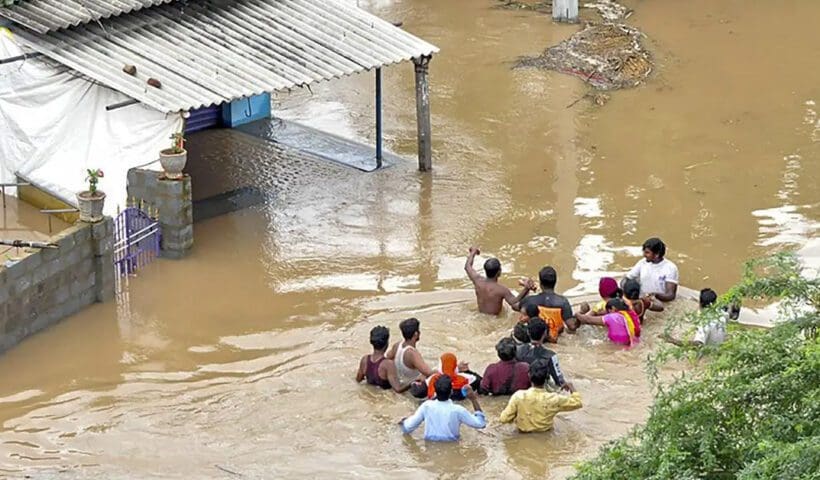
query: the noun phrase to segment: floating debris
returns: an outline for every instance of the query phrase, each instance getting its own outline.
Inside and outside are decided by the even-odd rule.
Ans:
[[[612,0],[596,0],[598,1],[585,3],[580,6],[583,8],[597,10],[603,19],[610,22],[616,22],[628,18],[634,11]]]
[[[621,21],[629,17],[634,11],[620,4],[613,0],[598,0],[581,4],[580,8],[596,11],[605,20],[611,22]],[[552,14],[552,0],[531,2],[514,0],[496,0],[500,3],[494,8],[509,10],[520,10],[533,11],[546,14]]]
[[[551,14],[552,10],[552,0],[545,1],[527,2],[512,0],[498,0],[500,3],[494,8],[510,10],[523,10],[534,11],[542,13]]]
[[[649,76],[653,67],[650,54],[643,48],[641,41],[643,34],[638,30],[627,25],[612,23],[590,24],[566,40],[548,49],[540,56],[522,58],[515,67],[531,67],[547,69],[578,76],[597,89],[606,90],[635,87],[644,81]]]

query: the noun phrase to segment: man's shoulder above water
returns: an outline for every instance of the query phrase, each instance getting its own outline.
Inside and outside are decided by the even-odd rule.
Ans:
[[[541,306],[554,308],[563,306],[569,300],[565,297],[555,292],[543,292],[538,294],[529,296],[524,299],[522,303],[528,304],[533,303]]]
[[[543,358],[548,359],[555,355],[555,352],[543,346],[543,344],[535,345],[528,343],[518,346],[516,353],[516,360],[530,363],[536,359]]]

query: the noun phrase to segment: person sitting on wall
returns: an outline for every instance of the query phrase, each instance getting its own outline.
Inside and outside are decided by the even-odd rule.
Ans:
[[[512,338],[517,346],[530,343],[530,338],[528,329],[529,321],[523,322],[518,321],[513,329]]]
[[[481,276],[473,267],[475,256],[481,253],[477,247],[471,247],[464,267],[467,274],[474,286],[479,312],[492,315],[499,315],[503,308],[504,300],[516,311],[520,302],[534,286],[530,280],[523,281],[523,289],[516,297],[511,290],[498,282],[501,275],[501,265],[499,259],[491,258],[485,261],[484,265],[485,277]]]
[[[572,308],[567,298],[561,295],[557,294],[554,290],[557,283],[557,272],[552,266],[546,266],[539,271],[539,281],[542,293],[528,296],[520,302],[520,309],[526,313],[528,308],[533,311],[530,305],[535,305],[538,309],[538,317],[542,319],[548,325],[550,337],[547,341],[554,343],[557,341],[558,335],[563,332],[565,323],[573,317],[573,313]],[[526,318],[531,318],[529,314]]]
[[[392,389],[397,393],[402,393],[406,391],[410,388],[410,384],[402,385],[399,382],[395,362],[385,357],[385,352],[389,344],[389,330],[383,326],[377,326],[370,330],[370,343],[373,348],[373,353],[366,355],[361,358],[358,370],[356,376],[357,383],[366,380],[367,384],[377,386],[383,389]]]
[[[679,274],[677,266],[671,261],[665,258],[666,252],[666,246],[661,239],[653,237],[645,241],[642,247],[644,259],[637,262],[635,266],[627,273],[625,278],[639,281],[642,296],[658,300],[662,302],[672,302],[676,297],[679,280]]]
[[[417,398],[426,398],[427,388],[424,379],[435,373],[426,363],[416,347],[420,339],[420,321],[415,318],[409,318],[399,322],[399,328],[402,334],[403,340],[396,343],[386,352],[386,358],[395,362],[399,380],[402,384],[411,383],[410,393]]]
[[[663,311],[664,307],[659,302],[653,302],[647,297],[640,297],[640,285],[636,280],[630,279],[625,279],[623,283],[623,289],[624,295],[623,299],[627,304],[638,316],[640,324],[643,324],[646,312],[650,310],[655,311]]]
[[[469,386],[465,386],[467,398],[471,401],[475,413],[471,414],[464,406],[453,403],[451,397],[453,389],[452,382],[450,376],[442,375],[433,383],[437,399],[425,401],[412,416],[403,419],[398,423],[405,434],[410,434],[419,427],[421,423],[425,423],[424,440],[429,441],[458,441],[460,437],[460,426],[464,424],[475,429],[483,429],[486,425],[486,418],[479,403],[477,394]]]
[[[557,386],[562,387],[566,382],[560,368],[558,360],[557,354],[543,345],[548,329],[546,323],[539,318],[534,318],[529,321],[528,329],[530,337],[530,343],[526,343],[518,346],[516,352],[516,360],[530,364],[539,359],[543,359],[547,361],[549,366],[549,374]]]
[[[517,391],[529,388],[530,384],[528,373],[529,367],[527,363],[517,361],[515,357],[516,349],[516,343],[512,338],[506,337],[497,342],[496,349],[500,362],[488,365],[480,384],[479,393],[486,395],[511,395]]]
[[[448,352],[441,355],[439,368],[437,372],[432,375],[427,379],[428,391],[427,398],[434,398],[436,394],[435,389],[435,381],[442,376],[447,376],[451,378],[453,390],[451,399],[456,400],[463,400],[466,396],[463,387],[470,385],[473,389],[477,390],[480,384],[481,376],[476,373],[469,370],[468,364],[464,363],[459,364],[455,354]]]
[[[740,307],[735,306],[717,311],[712,309],[717,300],[717,295],[715,291],[710,288],[705,288],[700,291],[699,300],[699,308],[702,315],[712,315],[713,319],[704,325],[698,327],[692,339],[688,341],[677,339],[668,334],[661,334],[659,337],[668,342],[678,346],[682,346],[701,347],[705,345],[710,346],[717,346],[725,342],[727,335],[727,325],[729,320],[737,320],[740,312]]]
[[[580,394],[576,391],[571,383],[566,383],[563,387],[570,395],[552,392],[545,388],[550,369],[549,361],[543,359],[538,359],[529,366],[529,376],[532,386],[528,389],[519,391],[513,394],[498,420],[502,423],[515,423],[518,430],[523,433],[545,432],[553,429],[554,419],[559,412],[576,410],[582,408],[582,402]]]
[[[617,280],[611,277],[602,277],[599,282],[598,292],[602,300],[591,307],[588,302],[583,302],[580,306],[579,313],[583,315],[596,316],[602,317],[607,313],[606,308],[606,302],[612,298],[623,298],[623,291],[619,288]],[[571,319],[567,322],[569,328],[573,331],[577,329],[580,324],[577,318]]]
[[[623,300],[618,298],[607,300],[606,307],[607,315],[601,316],[579,313],[575,316],[579,323],[606,327],[608,332],[608,338],[614,343],[632,346],[640,335],[641,331],[639,318],[635,312],[631,310]]]

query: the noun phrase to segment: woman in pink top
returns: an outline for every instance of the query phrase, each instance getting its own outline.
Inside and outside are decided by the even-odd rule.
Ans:
[[[635,315],[628,310],[628,307],[622,299],[617,298],[609,300],[606,304],[606,314],[602,317],[579,314],[576,316],[580,323],[607,327],[609,339],[614,343],[632,346],[637,339],[639,332],[639,323],[634,320]]]

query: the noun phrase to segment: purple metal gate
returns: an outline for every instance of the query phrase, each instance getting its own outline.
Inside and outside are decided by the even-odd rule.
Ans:
[[[160,247],[160,227],[158,221],[137,206],[127,208],[116,216],[115,225],[114,264],[118,276],[127,276],[135,273],[140,268],[148,264],[159,255]]]

